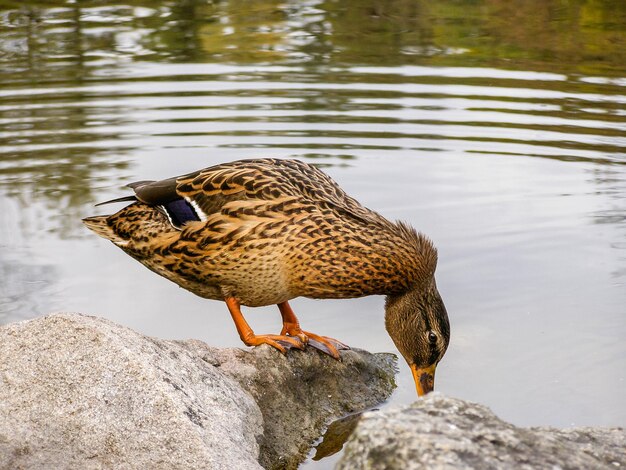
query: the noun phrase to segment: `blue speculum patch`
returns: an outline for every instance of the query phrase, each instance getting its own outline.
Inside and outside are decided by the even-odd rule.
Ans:
[[[191,204],[187,201],[183,199],[178,199],[162,205],[169,216],[173,225],[177,228],[181,228],[187,221],[199,221],[200,219]]]

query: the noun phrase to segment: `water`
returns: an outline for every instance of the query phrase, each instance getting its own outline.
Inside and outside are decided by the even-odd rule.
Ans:
[[[622,1],[408,1],[352,1],[146,2],[0,2],[0,324],[63,310],[100,315],[149,335],[175,339],[198,338],[218,347],[241,345],[224,304],[201,299],[158,277],[82,226],[80,218],[107,211],[92,204],[125,194],[124,184],[135,180],[164,178],[229,160],[260,157],[296,157],[323,167],[349,194],[391,218],[404,219],[433,238],[439,249],[438,285],[451,315],[452,339],[448,353],[438,369],[436,387],[444,393],[485,404],[503,418],[519,425],[626,425],[626,3]],[[372,351],[396,351],[383,326],[383,298],[341,301],[294,300],[293,305],[305,328]],[[258,333],[277,332],[280,324],[277,310],[270,307],[245,311]],[[416,397],[408,368],[401,363],[399,387],[390,404],[411,403]],[[331,468],[338,456],[306,464],[311,468]]]

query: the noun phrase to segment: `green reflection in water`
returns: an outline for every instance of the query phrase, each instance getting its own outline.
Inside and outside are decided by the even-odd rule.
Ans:
[[[336,1],[306,2],[290,5],[280,1],[224,1],[211,3],[187,0],[178,2],[128,1],[123,5],[107,5],[102,1],[60,2],[0,2],[3,30],[3,53],[22,69],[14,78],[22,72],[41,70],[47,64],[58,64],[65,74],[44,79],[82,80],[91,78],[85,67],[100,61],[110,63],[116,60],[170,60],[182,62],[259,63],[305,63],[309,65],[369,64],[379,66],[415,65],[492,67],[509,69],[605,75],[615,71],[620,75],[626,60],[623,26],[626,22],[626,5],[620,0],[571,2],[532,0],[519,3],[504,0],[466,1]]]

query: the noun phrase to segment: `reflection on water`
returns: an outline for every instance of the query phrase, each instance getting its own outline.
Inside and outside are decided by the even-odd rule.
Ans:
[[[345,416],[330,423],[321,439],[320,443],[315,446],[315,454],[312,459],[318,461],[336,454],[341,451],[344,445],[355,429],[363,413],[357,413]]]
[[[0,0],[0,322],[5,323],[63,309],[99,314],[149,334],[177,338],[197,337],[216,345],[240,344],[222,304],[200,300],[146,271],[82,228],[80,218],[97,212],[92,203],[122,194],[122,185],[137,179],[168,177],[227,160],[265,156],[301,158],[320,165],[360,201],[392,218],[403,218],[430,235],[441,249],[438,282],[450,313],[454,335],[449,352],[439,369],[438,388],[447,393],[487,404],[505,418],[519,424],[626,425],[625,385],[626,280],[626,2],[614,1],[375,1],[131,1],[109,5],[102,2],[24,2]],[[294,302],[307,328],[374,350],[395,350],[382,325],[382,299]],[[279,326],[274,308],[248,312],[258,332],[271,332]],[[414,400],[409,371],[403,368],[392,404]],[[329,469],[333,457],[309,465]]]

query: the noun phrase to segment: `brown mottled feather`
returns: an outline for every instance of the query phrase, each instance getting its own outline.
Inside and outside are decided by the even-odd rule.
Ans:
[[[133,185],[138,201],[110,216],[88,218],[84,222],[100,235],[110,240],[152,270],[202,297],[217,299],[234,296],[244,305],[255,306],[277,303],[299,296],[318,298],[343,298],[377,294],[393,295],[407,291],[422,279],[431,281],[436,265],[436,250],[428,239],[405,224],[391,222],[375,212],[365,208],[339,188],[333,180],[315,167],[296,160],[256,159],[222,164],[179,177],[156,182],[142,182]],[[173,226],[159,206],[179,197],[186,199],[201,211],[201,221],[189,221],[179,230]]]

